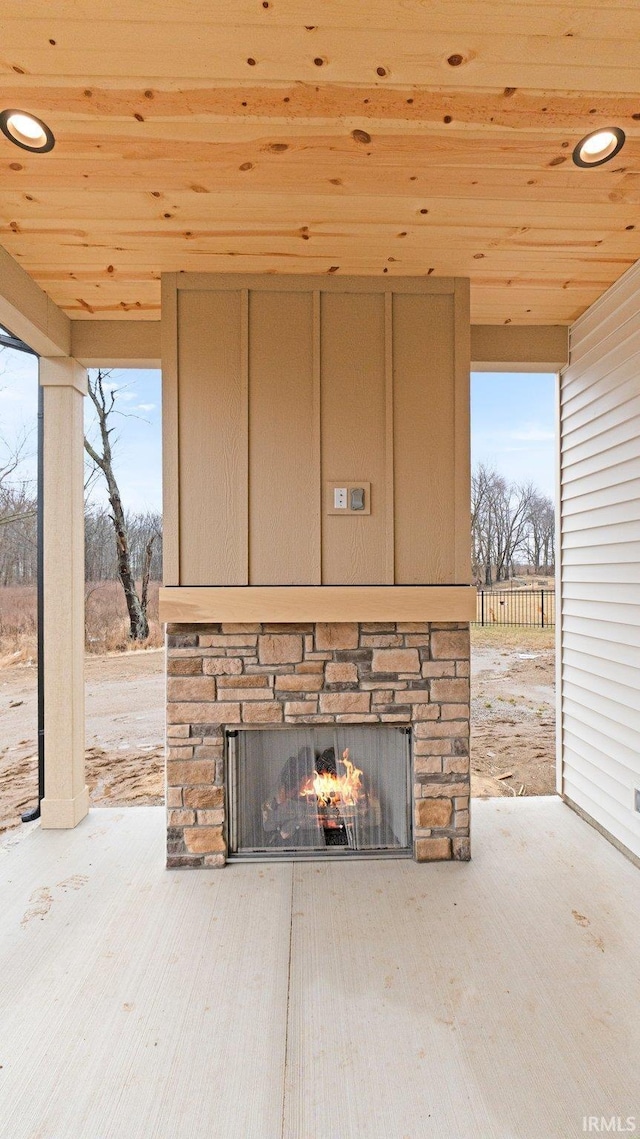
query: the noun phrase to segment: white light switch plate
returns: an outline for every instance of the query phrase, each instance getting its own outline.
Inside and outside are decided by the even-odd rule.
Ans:
[[[325,483],[325,512],[329,515],[341,515],[353,517],[371,514],[371,484],[360,479],[359,481],[334,481]],[[356,510],[350,509],[350,490],[360,487],[364,492],[364,509]]]

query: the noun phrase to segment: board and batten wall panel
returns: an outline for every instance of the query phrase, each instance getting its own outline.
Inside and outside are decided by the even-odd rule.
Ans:
[[[180,583],[204,585],[214,582],[239,585],[247,583],[247,493],[248,485],[247,454],[246,293],[242,289],[227,292],[209,291],[178,292],[178,371]]]
[[[455,349],[454,296],[394,295],[393,300],[393,376],[395,543],[395,577],[398,584],[416,584],[425,580],[436,583],[455,582],[455,547],[446,535],[453,535],[455,524],[455,403],[454,395]]]
[[[387,506],[385,492],[386,463],[385,348],[385,298],[383,293],[325,293],[321,299],[321,443],[323,485],[330,481],[366,481],[371,483],[371,514],[359,516],[327,515],[324,501],[322,556],[322,580],[324,584],[393,584],[392,567],[387,567],[386,546]]]
[[[640,814],[634,808],[634,792],[640,782],[640,272],[635,266],[571,327],[569,364],[560,378],[561,490],[560,529],[561,556],[560,587],[562,618],[560,633],[560,778],[563,795],[635,856],[640,858]]]
[[[252,584],[320,584],[320,506],[319,493],[320,465],[316,423],[317,414],[314,375],[314,298],[310,292],[279,293],[251,291],[249,305],[249,579]]]
[[[323,278],[178,274],[165,281],[166,306],[163,318],[165,421],[166,516],[167,548],[172,552],[166,584],[183,586],[286,585],[459,585],[469,582],[469,332],[466,282],[434,278]],[[341,516],[328,513],[328,482],[370,483],[370,514]]]

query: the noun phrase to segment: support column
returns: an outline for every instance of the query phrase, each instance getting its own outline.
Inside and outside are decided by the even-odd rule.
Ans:
[[[45,711],[45,796],[41,804],[41,825],[46,828],[72,828],[87,815],[89,803],[85,782],[84,695],[84,442],[83,399],[87,391],[87,371],[71,357],[50,357],[40,359],[40,382],[44,390],[44,464],[43,539]]]

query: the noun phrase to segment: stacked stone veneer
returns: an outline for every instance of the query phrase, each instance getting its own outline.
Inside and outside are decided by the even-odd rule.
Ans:
[[[224,728],[243,724],[399,723],[412,726],[414,856],[418,861],[469,859],[469,628],[461,623],[380,623],[252,624],[168,625],[167,630],[167,758],[168,866],[223,866],[226,859]]]

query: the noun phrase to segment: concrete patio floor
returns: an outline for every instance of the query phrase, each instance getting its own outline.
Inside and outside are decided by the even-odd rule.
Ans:
[[[583,1116],[634,1116],[640,1129],[640,871],[556,798],[503,800],[473,801],[473,863],[417,865],[409,861],[233,865],[222,871],[166,871],[163,866],[164,814],[162,808],[96,809],[74,832],[32,830],[21,842],[0,851],[2,930],[0,941],[0,1134],[8,1139],[498,1139],[569,1139],[583,1135]]]

